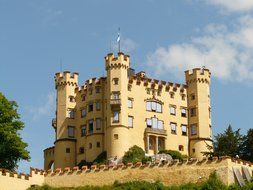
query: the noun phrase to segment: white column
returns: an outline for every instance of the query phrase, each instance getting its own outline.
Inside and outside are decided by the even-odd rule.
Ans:
[[[149,154],[149,135],[147,135],[146,138],[146,153]]]
[[[156,139],[155,150],[155,154],[158,154],[159,150],[158,149],[158,136],[156,136],[155,139]]]

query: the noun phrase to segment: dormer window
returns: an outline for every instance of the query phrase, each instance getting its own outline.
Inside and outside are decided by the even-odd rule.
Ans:
[[[170,92],[170,98],[172,98],[173,100],[175,93],[174,92]]]

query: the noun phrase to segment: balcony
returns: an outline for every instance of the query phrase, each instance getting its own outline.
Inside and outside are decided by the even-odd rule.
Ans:
[[[113,106],[120,106],[121,104],[121,100],[119,99],[111,99],[110,101],[110,105]]]
[[[52,125],[55,129],[56,127],[56,118],[53,118],[52,121]]]
[[[154,134],[160,135],[167,136],[167,131],[165,129],[151,128],[147,127],[145,130],[145,133]]]

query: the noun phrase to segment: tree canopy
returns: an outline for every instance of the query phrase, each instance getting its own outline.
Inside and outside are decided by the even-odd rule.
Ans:
[[[23,141],[21,137],[19,132],[24,128],[24,124],[21,120],[20,122],[20,117],[17,111],[18,106],[16,102],[14,101],[9,101],[0,91],[0,168],[3,168],[7,169],[12,170],[16,169],[18,165],[17,165],[20,160],[29,160],[30,158],[29,153],[26,149],[28,145],[24,142]]]
[[[223,132],[225,133],[221,133],[216,136],[215,135],[214,144],[214,155],[217,156],[228,156],[235,157],[236,155],[241,156],[242,154],[243,147],[244,137],[240,132],[240,129],[233,131],[232,127],[230,124],[227,129]]]
[[[243,144],[243,152],[242,159],[247,160],[253,162],[253,129],[249,129],[246,135],[245,136],[245,140]]]

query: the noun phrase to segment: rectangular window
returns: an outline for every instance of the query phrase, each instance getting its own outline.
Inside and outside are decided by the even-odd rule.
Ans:
[[[88,111],[91,112],[93,111],[93,103],[90,103],[88,107]]]
[[[81,97],[82,101],[85,101],[86,99],[86,95],[83,94]]]
[[[128,99],[128,108],[133,108],[133,100],[132,99]]]
[[[159,103],[157,103],[157,110],[156,111],[160,113],[162,112],[162,105]]]
[[[151,102],[151,107],[152,111],[156,111],[156,102]]]
[[[187,125],[183,125],[181,126],[182,128],[182,134],[183,136],[187,136]]]
[[[184,151],[184,146],[183,145],[179,145],[179,151]]]
[[[75,102],[75,100],[74,96],[69,96],[69,101],[71,102]]]
[[[190,94],[191,100],[195,100],[195,94],[191,94],[191,96]]]
[[[70,153],[70,148],[66,148],[66,153]]]
[[[92,143],[89,143],[89,149],[92,149]]]
[[[172,115],[176,115],[176,107],[174,106],[170,106],[170,114]]]
[[[100,146],[100,142],[97,142],[96,146],[97,144],[97,148],[100,148],[101,144]]]
[[[118,134],[114,134],[114,140],[117,140],[119,138]]]
[[[112,99],[117,100],[121,99],[119,97],[119,93],[118,92],[114,92],[112,95]]]
[[[154,117],[152,119],[152,128],[157,128],[158,126],[158,119]]]
[[[118,85],[119,81],[119,79],[117,78],[113,78],[113,83],[114,85]]]
[[[93,134],[94,130],[93,126],[94,122],[93,120],[89,120],[89,134]]]
[[[74,138],[75,136],[75,127],[73,126],[68,126],[68,137],[70,138]]]
[[[91,87],[89,90],[89,95],[92,95],[93,89]]]
[[[100,102],[96,102],[96,110],[99,111],[101,110],[101,103]]]
[[[100,118],[97,118],[96,121],[96,130],[101,130],[101,124],[102,122]]]
[[[84,154],[84,147],[80,147],[79,150],[79,154]]]
[[[197,112],[196,108],[191,108],[190,111],[190,115],[191,117],[195,117],[197,115],[196,111]]]
[[[187,117],[187,112],[186,108],[182,108],[181,111],[181,117]]]
[[[197,135],[197,128],[196,124],[192,124],[190,128],[191,130],[191,135]]]
[[[96,93],[100,93],[100,87],[99,87],[94,88],[96,89]]]
[[[158,127],[156,128],[161,129],[165,128],[163,126],[163,121],[159,120],[158,121]]]
[[[113,114],[113,122],[116,122],[114,123],[119,122],[119,112],[118,111],[114,111]]]
[[[81,111],[81,116],[82,118],[86,116],[86,108],[83,108]]]
[[[128,127],[133,127],[133,117],[132,116],[128,116]]]
[[[82,125],[81,128],[81,137],[85,136],[86,134],[86,125]]]
[[[176,125],[176,123],[170,123],[171,129],[171,133],[173,134],[177,134]]]
[[[146,109],[147,111],[151,111],[151,102],[146,102]]]
[[[67,117],[73,119],[74,119],[74,109],[68,109],[67,112]]]
[[[148,119],[150,118],[146,119],[146,121],[147,127],[151,128],[152,126],[152,119]]]
[[[172,98],[174,98],[174,93],[172,91],[170,94],[170,98],[174,99]]]

